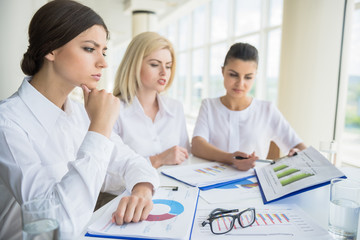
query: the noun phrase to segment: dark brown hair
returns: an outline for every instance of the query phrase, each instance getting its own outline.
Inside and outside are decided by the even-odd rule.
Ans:
[[[228,60],[233,59],[239,59],[245,61],[254,61],[258,66],[258,62],[259,56],[258,58],[258,53],[257,49],[253,46],[247,43],[243,43],[239,42],[232,45],[227,53],[226,58],[225,56],[224,67],[228,62]]]
[[[45,56],[52,51],[66,44],[81,33],[94,25],[99,25],[103,26],[107,34],[107,38],[109,38],[109,32],[102,18],[98,14],[88,7],[74,1],[68,0],[56,0],[48,3],[41,7],[34,15],[30,23],[28,32],[29,36],[29,45],[26,53],[24,53],[21,65],[21,70],[27,75],[31,76],[35,74],[39,71],[43,64]]]

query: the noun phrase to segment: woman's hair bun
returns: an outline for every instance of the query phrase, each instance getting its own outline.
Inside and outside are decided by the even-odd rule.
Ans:
[[[21,68],[24,74],[30,76],[34,75],[38,70],[38,65],[35,60],[33,55],[28,52],[30,51],[28,51],[24,53],[23,58],[21,62]]]

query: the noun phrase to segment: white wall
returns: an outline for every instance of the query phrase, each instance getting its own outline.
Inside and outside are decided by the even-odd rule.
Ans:
[[[47,1],[44,0],[0,0],[0,30],[1,34],[0,55],[0,100],[8,97],[17,90],[23,79],[24,75],[21,70],[20,63],[23,55],[27,48],[28,42],[27,31],[30,20],[35,11]]]
[[[279,108],[307,145],[311,145],[318,149],[320,140],[331,140],[333,137],[338,80],[340,56],[341,36],[343,19],[344,5],[345,0],[284,0],[284,9],[282,31],[282,44],[280,66],[279,93],[278,100]]]

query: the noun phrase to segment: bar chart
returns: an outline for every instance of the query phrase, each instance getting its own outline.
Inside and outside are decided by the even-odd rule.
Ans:
[[[210,167],[206,167],[202,168],[194,169],[195,172],[201,174],[205,174],[215,176],[220,173],[222,173],[225,169],[226,171],[226,167],[224,165],[218,164],[220,165],[215,165]]]
[[[316,236],[327,235],[327,231],[315,225],[313,221],[300,209],[295,205],[274,205],[270,206],[263,206],[255,207],[256,215],[255,221],[250,227],[242,228],[236,219],[233,229],[224,235],[221,236],[221,239],[254,239],[258,240],[279,239],[283,240],[294,239],[308,239],[312,236]],[[219,236],[212,233],[209,225],[203,226],[200,224],[207,219],[209,213],[212,209],[208,208],[206,209],[198,209],[196,216],[197,223],[194,228],[192,237],[195,239],[219,239]],[[222,221],[218,226],[225,230],[230,228],[231,221],[229,217],[225,219],[218,219]],[[233,209],[234,205],[229,205],[227,209]],[[242,219],[239,220],[246,223],[247,219]],[[245,209],[240,207],[239,210]],[[217,231],[223,231],[222,229]]]
[[[300,180],[314,175],[313,173],[302,171],[302,170],[287,166],[288,165],[283,164],[273,168],[274,171],[282,186],[286,186],[287,185],[295,182]]]

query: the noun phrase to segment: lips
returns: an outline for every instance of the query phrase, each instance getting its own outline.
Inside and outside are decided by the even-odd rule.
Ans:
[[[95,74],[91,75],[95,80],[99,81],[101,78],[101,74],[99,73],[100,74]]]
[[[160,85],[165,85],[166,84],[166,80],[164,79],[159,79],[158,82]]]
[[[239,93],[244,91],[245,90],[239,89],[233,89],[234,92]]]

